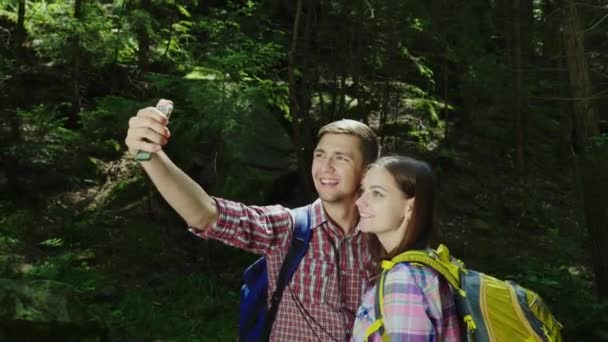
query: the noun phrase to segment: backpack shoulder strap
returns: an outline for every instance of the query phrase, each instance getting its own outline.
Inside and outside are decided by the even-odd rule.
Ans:
[[[271,305],[268,313],[264,335],[266,340],[268,340],[282,297],[285,287],[291,280],[300,262],[307,251],[312,233],[311,224],[311,209],[307,206],[294,209],[294,223],[293,238],[279,272],[276,289],[271,299]]]
[[[383,342],[387,342],[388,338],[384,332],[384,319],[383,321],[384,313],[383,303],[384,293],[384,286],[387,275],[390,269],[385,269],[381,274],[376,289],[374,305],[374,310],[376,319],[372,323],[368,328],[365,333],[364,341],[369,341],[372,335],[377,332],[379,333]]]
[[[311,234],[311,214],[310,209],[307,205],[306,207],[301,207],[293,210],[295,215],[294,216],[294,234],[292,238],[302,240],[306,244],[308,244],[310,240]]]
[[[463,270],[462,267],[449,261],[449,250],[444,246],[430,256],[426,251],[418,250],[411,250],[398,255],[390,260],[383,260],[381,264],[383,270],[379,279],[376,289],[374,308],[376,319],[368,328],[365,334],[364,341],[368,341],[371,336],[376,332],[380,334],[383,342],[388,341],[388,337],[384,333],[384,324],[383,320],[384,314],[383,300],[384,296],[384,284],[388,273],[393,267],[399,263],[415,263],[425,265],[432,268],[444,277],[457,292],[463,297],[465,292],[461,289],[460,282],[460,274]]]
[[[431,256],[424,251],[416,250],[411,250],[396,256],[390,261],[383,261],[382,264],[383,270],[387,267],[391,268],[395,264],[404,262],[417,263],[425,265],[432,268],[444,277],[454,289],[460,293],[464,292],[460,284],[460,279],[462,268],[459,266],[449,261],[441,260],[438,258]]]
[[[285,287],[290,281],[301,260],[305,254],[312,234],[311,223],[311,212],[309,207],[302,207],[300,208],[294,209],[294,216],[293,237],[287,253],[281,267],[277,282],[277,290],[281,287]]]

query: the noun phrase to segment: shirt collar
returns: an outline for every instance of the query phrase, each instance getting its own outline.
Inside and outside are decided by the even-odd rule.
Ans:
[[[327,214],[323,206],[322,201],[320,197],[311,204],[311,213],[312,227],[313,229],[326,223],[328,227],[336,231],[339,236],[348,237],[352,237],[357,235],[361,233],[359,229],[359,224],[357,223],[353,231],[345,236],[342,230],[333,223],[329,222]]]
[[[313,229],[327,222],[327,216],[323,207],[322,202],[320,198],[316,199],[311,205],[311,215],[312,227]]]

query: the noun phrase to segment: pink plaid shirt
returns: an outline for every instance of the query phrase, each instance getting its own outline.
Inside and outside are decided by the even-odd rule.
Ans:
[[[370,285],[371,273],[365,235],[355,230],[346,235],[337,225],[327,219],[320,199],[310,205],[312,234],[309,248],[284,293],[271,334],[270,341],[345,341],[350,338],[356,312],[364,292]],[[269,300],[276,287],[277,276],[292,239],[294,219],[290,210],[281,206],[249,206],[215,197],[219,213],[218,222],[204,231],[192,231],[197,235],[204,238],[213,238],[235,247],[258,254],[263,254],[267,259],[269,278]]]
[[[452,290],[446,281],[436,272],[429,267],[409,265],[401,263],[390,270],[385,280],[383,292],[384,331],[390,341],[415,342],[427,342],[431,341],[444,342],[460,342],[459,320]],[[364,295],[353,329],[352,342],[366,341],[365,337],[367,330],[377,318],[375,307],[377,284]],[[369,337],[369,342],[383,342],[380,333],[375,333]]]

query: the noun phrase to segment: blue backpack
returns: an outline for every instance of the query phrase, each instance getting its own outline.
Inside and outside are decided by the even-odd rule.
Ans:
[[[296,269],[307,250],[311,236],[310,217],[311,213],[308,207],[295,208],[294,236],[279,273],[276,289],[272,297],[270,309],[267,305],[268,273],[265,257],[260,258],[246,269],[243,274],[244,283],[241,288],[240,294],[241,300],[240,306],[239,329],[240,341],[246,342],[255,341],[265,341],[269,339],[272,328],[285,287],[290,281]]]

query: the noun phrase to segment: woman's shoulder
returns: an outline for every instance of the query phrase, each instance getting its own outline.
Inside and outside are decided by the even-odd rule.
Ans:
[[[430,267],[422,265],[410,263],[397,263],[388,273],[385,280],[385,284],[405,284],[414,285],[420,288],[424,292],[431,291],[439,286],[441,276],[434,270]]]

